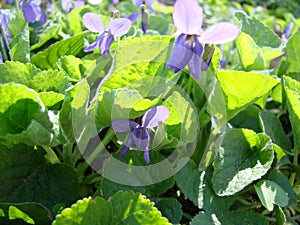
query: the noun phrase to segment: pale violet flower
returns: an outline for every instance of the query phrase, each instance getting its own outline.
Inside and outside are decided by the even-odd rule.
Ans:
[[[69,12],[73,9],[75,9],[85,5],[85,4],[84,0],[62,0],[61,3],[62,8],[68,13]]]
[[[131,26],[131,22],[129,19],[123,18],[117,18],[113,19],[107,24],[106,28],[105,28],[101,19],[99,15],[92,13],[87,13],[83,15],[83,20],[85,27],[94,32],[100,33],[100,34],[96,41],[94,42],[84,49],[85,52],[91,51],[98,47],[100,48],[100,54],[104,54],[108,53],[111,45],[115,39],[115,38],[123,35],[127,33],[129,30]]]
[[[115,120],[117,121],[112,122],[111,128],[116,132],[119,133],[125,132],[129,132],[128,138],[123,147],[119,156],[122,157],[129,151],[130,147],[135,147],[139,150],[144,151],[144,159],[146,163],[150,163],[149,149],[149,145],[150,137],[149,130],[158,126],[167,120],[170,114],[169,109],[165,106],[158,106],[150,109],[145,113],[140,124],[134,121],[125,119]]]
[[[174,70],[175,73],[183,69],[187,64],[192,75],[198,80],[200,80],[201,64],[201,58],[205,44],[221,44],[229,42],[233,40],[238,36],[239,32],[238,28],[234,25],[226,22],[222,22],[214,25],[202,32],[203,16],[202,9],[195,0],[177,0],[174,5],[173,16],[174,23],[177,28],[179,34],[175,41],[172,53],[167,63],[167,68]],[[210,60],[206,60],[208,64]]]

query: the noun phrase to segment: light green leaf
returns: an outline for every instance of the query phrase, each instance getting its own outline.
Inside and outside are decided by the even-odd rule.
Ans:
[[[27,23],[24,27],[23,31],[19,33],[15,36],[9,44],[10,48],[10,52],[11,58],[13,61],[19,61],[24,63],[28,63],[30,60],[30,54],[29,31]]]
[[[52,91],[60,93],[64,93],[67,88],[71,86],[66,76],[63,72],[55,70],[44,70],[36,74],[32,79],[31,84],[30,86],[34,89],[39,92],[44,91]]]
[[[250,212],[246,211],[227,211],[227,212],[216,214],[208,212],[201,213],[195,216],[192,221],[190,225],[227,225],[232,224],[246,225],[255,224],[264,225],[268,225],[269,223],[263,216],[257,213]]]
[[[71,55],[67,56],[62,56],[59,60],[57,64],[58,68],[66,73],[72,81],[78,81],[81,79],[83,71],[83,64],[81,60]]]
[[[288,77],[284,76],[283,81],[284,90],[286,94],[287,98],[287,104],[288,110],[293,132],[294,144],[294,149],[298,150],[300,146],[300,82],[298,82]],[[298,154],[297,152],[294,154]]]
[[[64,100],[64,95],[62,94],[51,91],[49,92],[41,92],[40,91],[39,96],[43,103],[48,109],[54,106]]]
[[[78,83],[71,89],[66,93],[64,101],[61,109],[59,113],[59,120],[61,128],[66,139],[70,142],[75,142],[74,130],[75,131],[80,133],[82,131],[83,127],[82,127],[86,120],[86,108],[89,97],[90,89],[88,84],[86,80],[83,80],[79,83]],[[78,133],[75,137],[79,137]]]
[[[203,209],[207,211],[211,211],[215,212],[227,210],[230,207],[234,200],[234,197],[229,196],[221,197],[215,194],[212,188],[211,178],[212,176],[212,168],[210,167],[204,171],[200,172],[194,162],[191,159],[175,176],[175,180],[177,185],[184,194],[187,197],[197,206],[201,209]]]
[[[103,198],[98,197],[94,198],[87,198],[80,200],[70,208],[65,209],[58,215],[52,225],[97,225],[118,224],[123,225],[127,224],[134,225],[146,224],[150,225],[154,225],[158,224],[163,225],[168,225],[170,224],[166,218],[162,217],[160,212],[155,208],[151,202],[140,194],[136,194],[132,192],[119,192],[106,202]]]
[[[0,64],[0,75],[1,73],[0,79],[0,83],[7,83],[12,82],[27,85],[25,86],[31,87],[32,78],[41,71],[32,64],[26,63],[28,64],[24,64],[20,62],[12,62],[8,61],[3,64]]]
[[[225,96],[226,103],[227,107],[227,118],[229,119],[252,103],[256,102],[259,98],[263,96],[271,90],[275,86],[280,82],[278,80],[269,75],[254,73],[250,72],[236,71],[218,71],[217,76],[221,87]]]
[[[73,55],[75,56],[81,52],[83,52],[82,51],[84,47],[84,38],[85,33],[81,33],[72,37],[55,43],[45,50],[31,57],[31,63],[35,64],[38,67],[42,69],[53,69],[57,68],[56,64],[58,60],[61,56],[69,55]]]
[[[67,205],[71,204],[78,196],[78,191],[79,187],[77,179],[77,175],[73,168],[64,164],[47,164],[41,155],[41,151],[28,146],[19,144],[20,145],[14,145],[11,149],[4,146],[0,146],[0,157],[1,161],[0,166],[0,180],[2,184],[0,195],[0,201],[4,203],[14,203],[35,202],[40,203],[51,210],[53,206],[59,203]]]
[[[241,129],[233,129],[235,130],[230,130],[223,134],[223,141],[219,147],[219,151],[214,162],[214,171],[212,179],[213,188],[218,195],[223,196],[233,195],[234,194],[241,190],[254,181],[262,177],[270,169],[274,156],[273,146],[269,138],[264,134],[257,134],[251,130]]]
[[[186,143],[193,142],[197,139],[197,134],[199,130],[199,123],[197,116],[197,112],[195,107],[191,101],[185,94],[178,91],[173,91],[170,95],[164,102],[163,104],[169,108],[170,112],[170,117],[165,121],[166,127],[167,125],[168,134],[171,134],[179,140],[178,144],[182,144]],[[180,126],[177,125],[180,124]]]
[[[287,193],[277,184],[275,182],[268,180],[264,180],[259,182],[254,186],[260,200],[264,206],[265,207],[270,211],[272,211],[275,204],[280,206],[283,207],[287,206],[289,201]]]
[[[286,54],[288,66],[288,73],[299,73],[300,71],[300,55],[299,51],[296,50],[300,48],[300,31],[297,31],[289,40],[286,47]],[[299,76],[297,77],[299,78]],[[297,80],[299,81],[299,79]]]
[[[52,219],[51,212],[39,203],[0,203],[0,212],[2,209],[3,213],[3,217],[6,217],[1,219],[0,220],[0,221],[5,223],[7,224],[11,224],[14,220],[15,219],[23,220],[25,222],[32,224],[39,224],[50,225],[52,221]]]
[[[256,18],[247,16],[245,12],[239,11],[238,11],[234,13],[234,17],[235,22],[239,24],[240,26],[241,31],[251,36],[257,45],[262,48],[266,46],[268,47],[277,48],[281,46],[281,41],[279,38],[273,31],[258,20]]]
[[[288,137],[285,134],[282,126],[280,120],[272,113],[267,111],[265,112],[261,112],[260,115],[260,120],[261,126],[265,134],[267,134],[271,139],[274,144],[276,144],[282,148],[286,150],[290,150],[292,146],[290,141]]]
[[[0,118],[1,123],[0,130],[0,137],[7,139],[16,141],[20,141],[30,145],[50,145],[55,143],[55,139],[52,128],[52,123],[49,121],[48,114],[45,107],[34,90],[30,89],[25,86],[11,83],[8,84],[0,85],[0,105],[2,106],[0,110]]]

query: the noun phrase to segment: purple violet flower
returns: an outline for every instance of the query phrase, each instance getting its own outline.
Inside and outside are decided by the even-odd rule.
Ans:
[[[148,109],[142,118],[141,125],[131,120],[123,119],[117,120],[112,123],[111,127],[115,132],[120,133],[125,132],[129,132],[128,138],[121,151],[120,157],[122,157],[129,151],[130,147],[135,147],[139,150],[144,151],[144,159],[147,164],[150,163],[149,148],[149,144],[150,138],[149,129],[154,128],[158,126],[167,120],[170,114],[169,109],[165,106],[159,106]]]
[[[119,4],[119,0],[112,0],[112,4],[116,5]]]
[[[234,25],[226,22],[221,22],[210,27],[201,34],[201,29],[203,22],[203,15],[202,10],[195,0],[177,0],[174,5],[173,14],[174,23],[178,30],[179,36],[176,38],[172,53],[167,63],[167,69],[173,69],[175,73],[182,70],[187,64],[191,73],[195,78],[196,80],[200,80],[201,64],[201,56],[203,52],[203,45],[208,44],[221,44],[229,42],[233,40],[238,36],[239,32],[238,28]],[[210,62],[210,60],[206,60],[206,64]]]
[[[85,4],[84,0],[74,0],[76,1],[70,0],[62,0],[61,3],[62,8],[68,13],[69,12],[73,9],[75,9],[85,5]]]
[[[129,19],[123,18],[116,18],[111,20],[105,28],[104,27],[103,23],[99,15],[92,13],[87,13],[83,15],[83,20],[85,27],[94,32],[100,33],[100,34],[96,41],[94,42],[84,49],[85,52],[91,51],[98,47],[100,48],[100,52],[101,54],[105,54],[109,52],[109,49],[115,38],[123,35],[127,33],[131,26],[131,22]]]
[[[9,48],[8,44],[12,39],[10,35],[10,32],[7,30],[8,26],[9,20],[8,16],[4,14],[0,14],[1,28],[1,36],[2,42],[4,46],[5,51],[8,56],[8,57],[10,61]],[[0,54],[0,63],[3,63],[3,57],[1,51]]]
[[[25,18],[27,22],[33,23],[39,21],[41,18],[42,14],[42,10],[40,6],[41,2],[40,0],[24,0],[22,1],[21,2],[21,7]]]

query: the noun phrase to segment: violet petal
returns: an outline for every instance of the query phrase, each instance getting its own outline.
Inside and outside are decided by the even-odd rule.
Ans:
[[[230,23],[224,22],[222,22],[211,26],[206,30],[203,33],[199,38],[199,41],[202,43],[213,44],[221,44],[226,43],[232,41],[238,36],[239,32],[239,31],[238,27]]]
[[[133,129],[131,133],[132,138],[135,145],[138,150],[143,150],[143,151],[147,149],[148,148],[149,140],[149,134],[146,128],[138,127],[140,128]]]
[[[93,50],[99,46],[100,46],[100,42],[103,38],[103,35],[100,35],[95,42],[94,42],[84,49],[85,52],[88,52]]]
[[[3,30],[6,30],[8,26],[9,20],[8,16],[4,14],[0,14],[0,19],[2,26]]]
[[[142,119],[142,127],[151,128],[157,127],[158,126],[162,123],[166,121],[169,117],[170,113],[169,109],[165,106],[158,106],[150,109],[145,113]]]
[[[136,22],[138,19],[138,12],[131,14],[126,18],[133,22]]]
[[[94,32],[96,32],[100,33],[104,32],[104,26],[102,21],[99,15],[92,13],[85,13],[83,16],[83,22],[85,26],[85,27]]]
[[[121,151],[119,156],[122,157],[128,152],[133,143],[133,141],[131,135],[131,133],[128,137],[128,138]]]
[[[131,26],[131,21],[129,19],[125,18],[117,18],[112,20],[108,23],[107,28],[111,33],[114,37],[122,36],[122,35],[126,34],[129,30]]]
[[[61,3],[62,9],[63,9],[67,12],[69,12],[72,8],[72,0],[62,0]]]
[[[136,7],[140,7],[142,4],[144,0],[132,0],[132,2]]]
[[[85,5],[85,2],[82,0],[75,0],[74,3],[74,9],[81,7]]]
[[[102,37],[99,42],[100,52],[101,54],[105,54],[105,53],[109,52],[110,47],[112,44],[114,40],[114,38],[112,34],[106,32],[101,35]]]
[[[144,159],[147,164],[151,163],[150,162],[149,150],[147,148],[144,152]]]
[[[111,125],[111,128],[116,132],[123,132],[130,131],[136,128],[136,127],[140,127],[138,126],[140,125],[135,122],[127,119],[118,119],[120,120],[113,121]]]
[[[40,20],[40,19],[42,12],[41,8],[37,5],[28,3],[22,5],[22,9],[24,16],[26,20],[27,21],[32,23],[37,21]]]
[[[200,31],[202,26],[203,20],[203,15],[201,7],[198,4],[195,0],[177,0],[174,5],[173,16],[174,23],[179,31],[182,33],[189,34],[199,34]]]
[[[184,68],[188,63],[191,60],[193,53],[190,49],[190,47],[186,46],[186,41],[187,35],[185,34],[180,34],[176,39],[174,45],[171,55],[167,63],[166,67],[169,69],[173,69],[175,73],[176,73]]]

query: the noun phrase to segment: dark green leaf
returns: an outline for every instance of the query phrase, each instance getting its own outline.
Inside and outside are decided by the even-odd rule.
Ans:
[[[276,144],[282,148],[286,150],[290,150],[292,146],[291,143],[289,139],[285,134],[281,123],[280,122],[280,121],[273,113],[269,112],[261,112],[260,115],[260,120],[262,128],[265,134],[267,134],[271,139],[274,144]]]
[[[1,187],[0,198],[0,202],[7,203],[36,202],[46,206],[50,211],[54,205],[61,203],[68,205],[74,202],[78,196],[78,187],[77,175],[73,168],[64,164],[54,164],[48,165],[44,159],[40,155],[38,150],[35,150],[31,147],[23,145],[16,145],[11,148],[8,148],[4,146],[0,146],[0,157],[1,161],[0,166],[0,181]]]
[[[162,214],[164,217],[168,218],[169,221],[174,224],[179,224],[183,213],[181,208],[182,208],[181,204],[174,198],[165,198],[156,203],[155,205]]]
[[[273,146],[269,138],[263,134],[257,134],[251,130],[241,129],[234,129],[226,132],[223,137],[223,141],[219,147],[219,151],[215,159],[214,166],[214,171],[212,179],[213,188],[217,194],[221,196],[232,195],[243,189],[252,182],[262,177],[270,169],[274,156]]]

